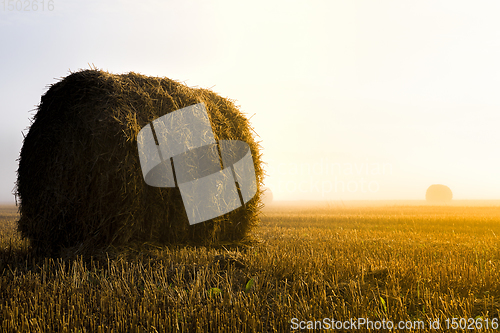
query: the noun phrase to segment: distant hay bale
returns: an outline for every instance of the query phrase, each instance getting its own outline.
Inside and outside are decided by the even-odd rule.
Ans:
[[[259,148],[248,120],[230,100],[221,97],[209,90],[192,88],[167,78],[148,77],[134,73],[116,75],[97,70],[85,70],[73,73],[50,87],[42,98],[20,153],[16,194],[19,201],[20,218],[17,227],[23,237],[29,238],[33,250],[38,254],[59,255],[64,250],[76,254],[85,254],[111,246],[116,247],[145,242],[159,244],[211,244],[242,241],[248,236],[250,229],[258,223],[263,172]],[[257,194],[244,206],[206,222],[189,225],[179,188],[152,187],[146,184],[142,175],[137,143],[137,136],[141,128],[163,115],[197,103],[205,104],[216,140],[240,140],[248,143],[253,159],[257,181]]]
[[[429,187],[426,192],[426,200],[431,203],[447,203],[452,201],[453,196],[452,192],[450,188],[444,185],[438,184],[434,184]]]
[[[273,194],[270,188],[266,187],[265,186],[262,190],[262,196],[261,198],[264,205],[270,205],[273,201]]]

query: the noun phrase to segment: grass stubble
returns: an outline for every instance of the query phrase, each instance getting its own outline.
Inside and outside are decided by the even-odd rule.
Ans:
[[[4,332],[290,332],[292,317],[305,322],[328,318],[344,321],[357,318],[367,318],[373,321],[423,321],[426,328],[419,331],[430,331],[427,321],[440,319],[441,329],[431,331],[447,331],[444,320],[454,318],[472,318],[490,322],[500,316],[500,207],[422,206],[349,207],[318,206],[314,208],[272,205],[263,211],[262,222],[255,232],[259,242],[252,246],[236,247],[157,247],[150,245],[102,258],[67,260],[31,257],[27,241],[16,233],[17,207],[2,206],[0,210],[0,329]]]

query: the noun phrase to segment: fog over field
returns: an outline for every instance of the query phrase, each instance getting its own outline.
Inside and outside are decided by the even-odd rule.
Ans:
[[[424,200],[427,187],[433,184],[445,184],[452,190],[454,200],[500,199],[500,155],[497,148],[500,137],[500,23],[498,16],[500,5],[497,1],[359,1],[201,1],[90,1],[80,2],[55,0],[49,5],[17,9],[15,2],[0,4],[0,116],[0,203],[14,203],[12,192],[16,178],[17,158],[34,109],[48,86],[73,71],[92,65],[114,73],[134,72],[180,80],[191,86],[205,87],[234,100],[248,116],[261,142],[268,175],[264,184],[271,189],[275,200],[313,200],[337,202],[355,200]]]

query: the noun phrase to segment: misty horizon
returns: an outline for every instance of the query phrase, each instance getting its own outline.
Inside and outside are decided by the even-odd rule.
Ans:
[[[500,40],[497,35],[500,23],[496,17],[500,4],[491,0],[479,4],[451,1],[426,2],[388,1],[369,3],[355,1],[310,3],[272,2],[237,3],[226,1],[215,1],[211,3],[143,3],[139,11],[134,3],[55,3],[53,11],[35,12],[2,11],[0,24],[7,33],[0,40],[5,52],[1,55],[3,66],[0,81],[3,120],[0,131],[0,202],[14,203],[13,191],[16,179],[17,159],[36,107],[49,86],[74,71],[92,66],[118,74],[132,72],[174,79],[191,86],[210,88],[222,96],[232,99],[248,117],[261,145],[267,176],[263,184],[272,189],[276,200],[421,200],[430,184],[443,184],[451,188],[455,199],[500,199],[499,155],[496,146],[500,139],[500,98],[497,93],[500,86]],[[323,163],[330,167],[315,172],[314,165]],[[358,170],[373,164],[380,167],[379,173],[370,169]]]

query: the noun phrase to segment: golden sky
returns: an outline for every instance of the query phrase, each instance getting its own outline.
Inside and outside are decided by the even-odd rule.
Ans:
[[[223,96],[234,99],[248,115],[262,142],[269,175],[266,181],[277,199],[423,199],[428,186],[437,183],[449,185],[457,199],[500,199],[500,156],[498,152],[500,116],[500,24],[498,18],[500,3],[496,1],[345,1],[121,1],[55,2],[53,11],[27,13],[0,9],[0,26],[4,32],[0,37],[0,97],[2,101],[1,156],[0,201],[10,201],[17,165],[15,161],[22,143],[21,131],[28,126],[30,113],[49,84],[73,70],[88,68],[88,63],[115,73],[132,71],[180,80],[191,86],[211,87]],[[385,172],[374,170],[385,166]]]

